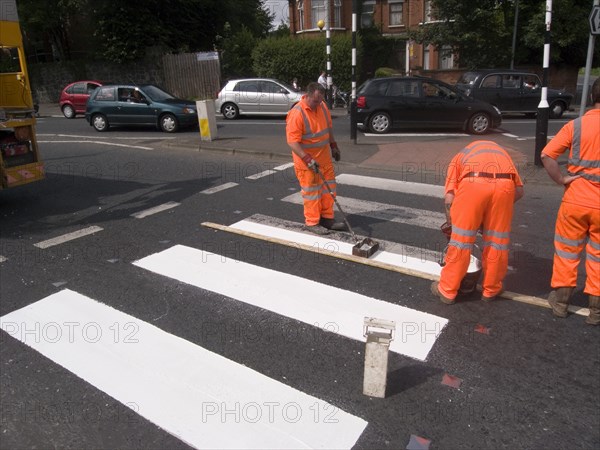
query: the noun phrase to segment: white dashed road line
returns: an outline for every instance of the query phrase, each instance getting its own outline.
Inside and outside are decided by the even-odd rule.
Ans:
[[[90,226],[90,227],[80,230],[65,234],[54,238],[39,242],[33,245],[39,248],[44,249],[57,245],[85,236],[98,232],[103,230],[103,228],[96,226]]]

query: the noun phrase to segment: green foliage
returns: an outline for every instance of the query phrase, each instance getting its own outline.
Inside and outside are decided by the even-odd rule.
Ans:
[[[248,77],[254,76],[252,64],[252,51],[256,44],[257,38],[254,37],[248,28],[242,26],[241,30],[223,39],[221,48],[222,74],[223,78]]]
[[[313,39],[295,39],[287,36],[280,38],[268,38],[258,43],[252,54],[254,71],[257,76],[275,78],[289,82],[295,77],[304,88],[310,81],[316,81],[321,71],[326,70],[327,60],[325,38],[321,37]],[[351,80],[351,36],[341,35],[334,35],[331,40],[331,61],[333,82],[342,89],[346,90],[350,88]]]
[[[375,73],[375,77],[377,78],[394,76],[399,74],[399,72],[395,69],[387,67],[381,67],[376,69]]]

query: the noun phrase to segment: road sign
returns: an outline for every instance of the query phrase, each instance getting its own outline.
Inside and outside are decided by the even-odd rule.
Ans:
[[[593,7],[589,17],[590,27],[590,33],[593,35],[600,35],[600,6],[598,5],[593,6]]]

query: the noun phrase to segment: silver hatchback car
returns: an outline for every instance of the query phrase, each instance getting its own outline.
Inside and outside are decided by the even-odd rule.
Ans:
[[[215,104],[216,110],[222,114],[226,119],[235,119],[242,115],[285,115],[300,100],[303,93],[295,91],[292,87],[278,80],[265,78],[248,78],[228,81],[219,93]]]

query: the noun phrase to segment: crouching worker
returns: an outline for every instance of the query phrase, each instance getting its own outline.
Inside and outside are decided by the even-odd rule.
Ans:
[[[336,186],[332,157],[338,162],[341,154],[334,138],[330,112],[323,100],[325,89],[318,83],[313,82],[308,85],[307,92],[298,103],[288,113],[286,121],[286,131],[287,143],[292,148],[295,172],[299,182],[303,199],[305,223],[307,229],[317,234],[323,235],[329,233],[329,230],[346,230],[344,222],[335,222],[333,209],[334,201],[322,180],[321,174],[335,194]]]
[[[504,289],[502,283],[507,271],[509,242],[514,203],[524,195],[523,184],[510,156],[502,147],[491,141],[475,141],[458,153],[451,161],[446,178],[444,202],[447,222],[451,225],[451,233],[447,251],[439,282],[432,282],[431,290],[443,303],[454,304],[462,281],[468,269],[478,230],[483,226],[483,250],[482,254],[483,286],[482,300],[490,302]]]

